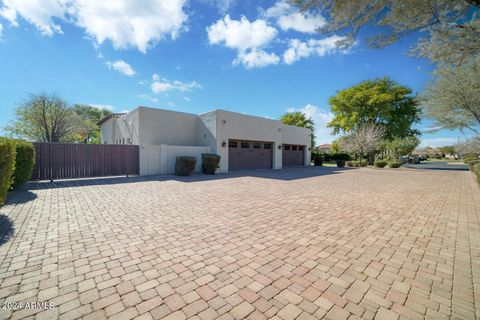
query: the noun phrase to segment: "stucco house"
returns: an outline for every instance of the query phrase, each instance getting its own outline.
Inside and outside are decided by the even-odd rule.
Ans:
[[[283,124],[279,121],[260,117],[221,110],[215,110],[199,115],[181,112],[145,107],[139,107],[132,111],[124,114],[112,114],[99,121],[101,132],[101,142],[107,144],[134,144],[140,146],[140,175],[167,173],[173,173],[175,160],[178,155],[190,155],[198,158],[196,171],[200,171],[201,153],[207,152],[218,153],[221,157],[220,167],[217,172],[225,172],[233,170],[262,169],[280,169],[286,166],[305,166],[310,164],[310,133],[308,129]]]

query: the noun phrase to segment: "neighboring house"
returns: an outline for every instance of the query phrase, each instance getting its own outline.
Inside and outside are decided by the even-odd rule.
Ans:
[[[316,151],[322,153],[330,153],[332,150],[332,145],[330,144],[324,144],[320,145],[316,147],[315,148]]]
[[[140,146],[140,175],[164,173],[173,173],[176,156],[189,155],[197,157],[197,166],[196,171],[200,171],[201,153],[209,152],[216,153],[221,156],[220,166],[217,172],[226,172],[232,170],[240,170],[266,168],[280,169],[284,166],[304,166],[310,164],[310,151],[308,147],[310,140],[310,130],[298,127],[283,124],[279,121],[221,110],[216,110],[199,115],[145,107],[139,107],[134,110],[125,114],[112,114],[100,120],[98,124],[101,128],[101,142],[108,144],[134,144]]]

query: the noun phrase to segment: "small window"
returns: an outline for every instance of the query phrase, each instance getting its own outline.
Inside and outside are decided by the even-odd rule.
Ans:
[[[247,148],[248,149],[250,145],[249,142],[241,142],[241,148]]]
[[[127,144],[130,145],[131,145],[131,139],[129,138],[127,138]]]
[[[292,150],[295,151],[297,150],[297,146],[293,145],[295,146],[292,146]]]
[[[235,141],[229,141],[229,148],[236,148],[238,147],[238,143]]]
[[[299,146],[298,149],[300,151],[304,151],[304,146]]]
[[[272,149],[272,144],[268,143],[264,143],[264,149]]]
[[[253,148],[256,149],[261,149],[261,143],[253,143]]]
[[[284,150],[290,150],[290,146],[289,145],[285,145],[284,148]]]

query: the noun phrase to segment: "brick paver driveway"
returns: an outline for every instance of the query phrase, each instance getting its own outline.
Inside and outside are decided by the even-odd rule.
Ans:
[[[11,221],[13,230],[3,227],[4,238],[0,247],[0,317],[17,319],[26,317],[71,319],[81,317],[92,319],[112,318],[171,319],[316,319],[324,317],[331,319],[422,319],[472,319],[480,317],[480,189],[469,172],[372,169],[299,168],[280,171],[254,172],[253,176],[225,175],[174,179],[170,177],[136,178],[34,185],[31,191],[13,195],[9,204],[0,209],[4,226]],[[4,309],[22,301],[44,301],[53,303],[56,308],[47,310],[27,309],[12,311]]]

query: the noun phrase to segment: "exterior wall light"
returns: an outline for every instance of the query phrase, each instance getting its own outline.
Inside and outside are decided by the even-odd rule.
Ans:
[[[227,121],[224,119],[222,121],[223,124],[226,124]]]
[[[226,141],[223,141],[221,145],[224,149],[225,148],[227,144]]]
[[[278,149],[281,150],[282,149],[282,145],[280,145],[282,144],[278,145]]]

